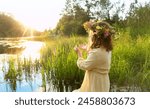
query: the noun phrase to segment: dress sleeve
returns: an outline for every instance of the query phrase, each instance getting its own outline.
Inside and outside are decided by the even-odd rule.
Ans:
[[[87,57],[87,59],[82,59],[84,58],[79,57],[77,61],[77,65],[80,69],[85,70],[91,70],[95,67],[96,63],[96,55],[94,51],[90,51]]]

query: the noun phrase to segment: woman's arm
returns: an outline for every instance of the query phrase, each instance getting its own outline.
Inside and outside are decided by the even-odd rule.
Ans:
[[[96,65],[96,60],[97,62],[95,51],[91,50],[93,51],[90,51],[87,57],[87,59],[84,59],[81,57],[78,58],[77,63],[78,67],[83,70],[92,70]]]

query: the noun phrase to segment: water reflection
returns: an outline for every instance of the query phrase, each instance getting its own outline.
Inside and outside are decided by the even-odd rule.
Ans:
[[[20,53],[11,55],[7,53],[8,54],[0,54],[0,92],[10,92],[14,91],[19,92],[31,92],[35,91],[60,92],[66,91],[67,92],[71,91],[80,87],[82,81],[80,82],[75,80],[63,79],[61,77],[57,79],[56,75],[55,74],[56,69],[52,69],[48,66],[51,66],[51,61],[49,61],[49,64],[45,64],[42,69],[41,67],[41,63],[39,63],[40,55],[40,50],[44,44],[43,42],[31,41],[23,41],[22,39],[21,44],[21,48],[22,47],[25,49]],[[111,91],[141,91],[141,89],[137,87],[137,89],[135,86],[131,87],[125,87],[117,88],[117,86],[112,86],[111,89]],[[9,42],[11,44],[6,43],[0,44],[4,47],[5,45],[14,46],[16,47],[12,41],[12,44]],[[48,70],[46,70],[46,67],[48,67]],[[13,58],[13,60],[9,60],[12,58]],[[17,42],[17,44],[20,44],[20,43]],[[0,43],[2,42],[4,41],[0,41]],[[12,47],[13,49],[12,50],[15,48],[13,47]]]
[[[25,48],[20,50],[20,54],[18,51],[17,54],[8,54],[11,52],[4,53],[0,54],[0,92],[10,92],[14,91],[19,92],[24,92],[37,91],[37,90],[42,84],[42,79],[40,71],[39,63],[40,55],[40,50],[44,44],[43,42],[35,41],[31,41],[21,40],[19,44],[18,42],[17,44],[20,46],[18,47]],[[12,49],[11,48],[12,52],[16,49],[16,41],[15,42],[11,41],[11,43],[5,40],[6,44],[10,43],[9,44],[9,45]],[[2,48],[6,50],[7,50],[7,48]],[[3,47],[3,44],[1,44],[2,46]]]
[[[40,50],[44,44],[45,43],[41,42],[35,41],[37,42],[33,41],[27,41],[22,44],[22,45],[25,49],[21,54],[22,58],[26,58],[27,59],[31,58],[32,60],[39,59],[40,59]]]

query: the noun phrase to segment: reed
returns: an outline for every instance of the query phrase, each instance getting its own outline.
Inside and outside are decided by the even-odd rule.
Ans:
[[[74,51],[73,49],[75,45],[81,43],[85,42],[85,38],[78,38],[72,37],[74,38],[63,38],[56,40],[55,44],[56,45],[51,47],[50,43],[46,43],[46,48],[43,48],[48,50],[42,50],[42,54],[43,54],[41,59],[43,69],[45,69],[45,72],[47,76],[47,80],[49,80],[49,79],[53,81],[54,85],[58,85],[58,87],[63,87],[61,86],[64,85],[72,85],[72,87],[75,83],[79,82],[80,84],[83,78],[83,71],[82,71],[78,69],[76,64],[77,56]],[[60,91],[64,91],[63,90],[62,88],[58,90],[60,90]]]
[[[3,66],[2,71],[4,74],[4,79],[5,79],[7,84],[9,84],[11,91],[16,91],[19,84],[20,86],[23,79],[24,80],[30,84],[34,79],[34,75],[37,73],[39,73],[40,67],[40,65],[39,60],[31,60],[31,58],[28,59],[26,58],[23,59],[18,56],[20,55],[15,56],[17,57],[10,57],[8,60],[8,67],[5,63],[5,66]],[[32,88],[32,85],[31,86]]]
[[[111,68],[110,73],[110,79],[112,84],[117,84],[117,86],[128,86],[130,89],[132,86],[132,90],[135,91],[137,87],[140,87],[140,90],[143,91],[150,90],[149,84],[150,74],[150,50],[149,52],[150,46],[150,41],[149,37],[144,37],[146,38],[140,37],[139,38],[134,40],[129,36],[128,35],[120,38],[119,40],[115,41],[115,46],[113,52]],[[133,89],[134,87],[135,89],[135,90]]]
[[[112,62],[110,71],[110,75],[111,85],[117,85],[117,87],[128,87],[128,91],[136,91],[138,87],[142,91],[150,90],[149,84],[150,76],[150,60],[149,62],[150,56],[150,50],[149,52],[150,46],[150,41],[149,37],[144,37],[146,38],[140,37],[137,39],[133,39],[127,34],[121,34],[119,39],[114,41],[114,49],[112,53]],[[46,50],[43,50],[42,55],[43,53],[42,62],[42,66],[46,73],[48,78],[49,79],[53,80],[55,86],[57,83],[58,87],[62,84],[65,85],[76,86],[74,85],[78,84],[77,86],[78,88],[81,84],[83,78],[84,72],[83,74],[84,71],[79,70],[79,69],[76,64],[77,57],[75,51],[74,53],[73,47],[77,44],[84,43],[86,42],[86,38],[72,37],[74,38],[63,38],[55,41],[55,46],[51,47],[50,48],[50,43],[46,43]]]
[[[29,82],[33,80],[33,74],[37,73],[41,73],[42,78],[42,87],[44,87],[45,92],[46,90],[47,84],[51,83],[53,84],[53,88],[57,91],[71,91],[77,88],[79,88],[82,82],[84,74],[84,71],[81,70],[76,66],[77,56],[73,48],[74,48],[75,45],[82,44],[87,42],[87,38],[85,37],[79,37],[73,36],[75,37],[67,38],[57,38],[53,40],[47,40],[45,41],[45,45],[41,50],[41,56],[40,60],[31,61],[33,60],[31,58],[22,60],[18,57],[16,62],[11,60],[9,62],[9,69],[4,73],[6,73],[5,78],[6,80],[11,82],[12,84],[11,86],[13,90],[16,90],[16,80],[22,80],[23,75],[25,76],[25,80]],[[118,87],[125,87],[128,89],[124,91],[137,91],[150,91],[150,50],[149,52],[150,46],[150,40],[149,36],[145,37],[140,37],[136,39],[132,39],[128,33],[126,34],[124,33],[119,35],[121,37],[116,40],[114,40],[114,48],[112,52],[112,61],[111,65],[110,74],[109,72],[111,82],[111,86],[115,85]]]

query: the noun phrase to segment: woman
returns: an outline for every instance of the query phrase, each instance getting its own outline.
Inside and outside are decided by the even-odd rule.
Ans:
[[[108,23],[101,21],[103,22],[97,21],[99,22],[93,22],[89,21],[91,22],[86,22],[84,25],[85,29],[89,32],[89,42],[88,47],[89,45],[87,52],[88,50],[88,54],[87,59],[84,59],[82,56],[82,50],[80,49],[86,49],[86,47],[82,45],[78,47],[77,46],[74,48],[78,56],[77,64],[80,69],[85,70],[86,70],[83,82],[80,88],[80,89],[74,91],[85,92],[109,92],[110,86],[109,75],[108,75],[110,67],[111,59],[112,41],[112,36],[114,33],[112,28]]]

